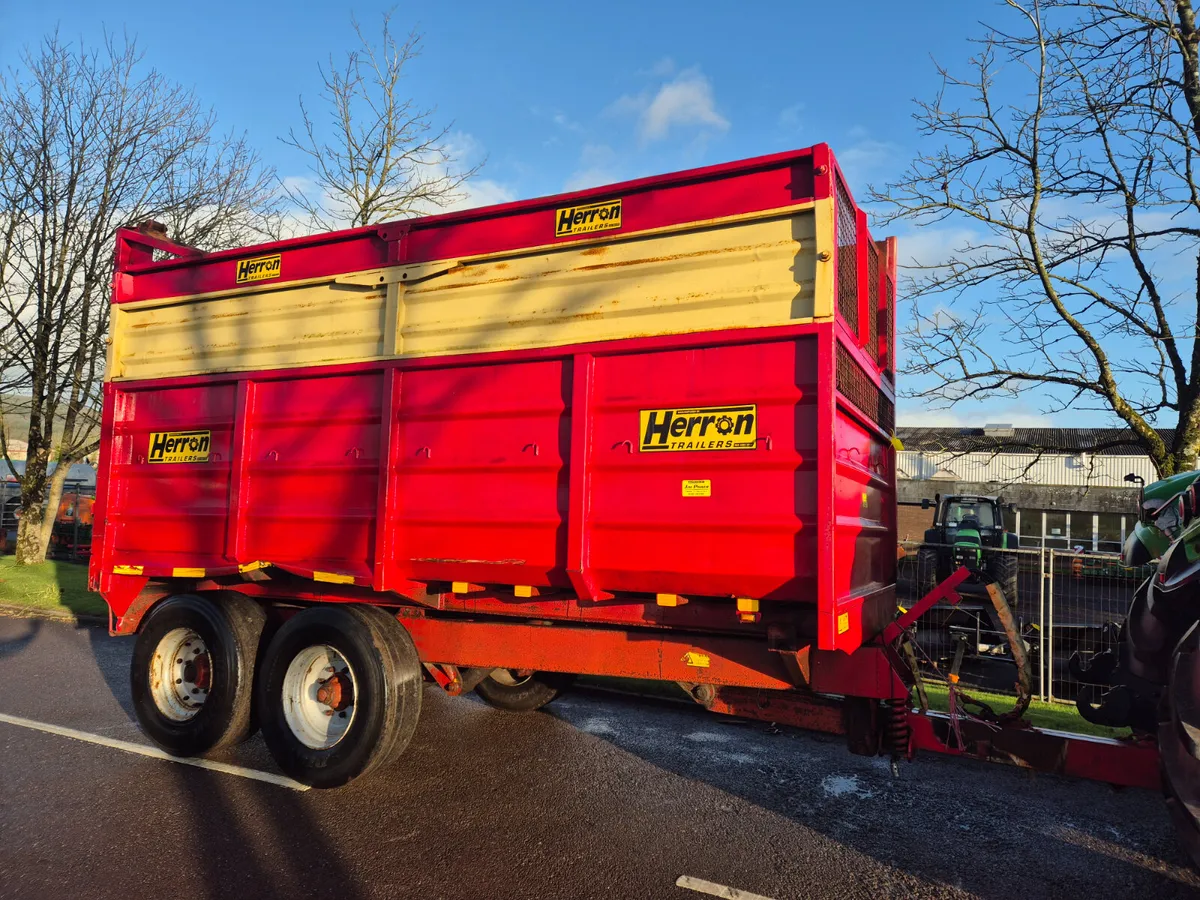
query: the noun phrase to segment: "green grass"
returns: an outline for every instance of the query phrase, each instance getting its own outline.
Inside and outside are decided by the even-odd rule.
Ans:
[[[87,565],[60,561],[50,561],[34,566],[16,566],[13,556],[2,556],[0,560],[0,604],[85,615],[107,615],[107,607],[99,595],[87,591]]]
[[[1043,702],[1035,699],[1031,703],[1024,716],[1034,727],[1102,737],[1127,737],[1130,733],[1130,728],[1114,728],[1095,725],[1082,718],[1073,704]],[[974,690],[967,688],[965,692],[975,699],[988,704],[996,714],[1003,714],[1015,706],[1015,697]],[[943,685],[926,683],[926,692],[931,710],[948,712],[948,689]]]

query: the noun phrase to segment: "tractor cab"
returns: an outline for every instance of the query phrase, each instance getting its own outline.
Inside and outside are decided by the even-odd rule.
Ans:
[[[938,495],[931,501],[927,499],[920,502],[923,509],[935,508],[934,523],[925,533],[924,544],[919,553],[919,566],[923,583],[928,587],[943,580],[956,568],[964,565],[981,580],[994,581],[1000,584],[1011,604],[1015,601],[1017,586],[1017,558],[1013,555],[994,551],[1018,549],[1017,534],[1005,531],[1003,513],[1004,508],[1015,509],[1011,504],[1006,506],[998,496],[978,495]]]

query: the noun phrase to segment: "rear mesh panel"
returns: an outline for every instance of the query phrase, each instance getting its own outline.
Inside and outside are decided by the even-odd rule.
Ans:
[[[889,276],[886,280],[886,303],[879,313],[881,320],[879,326],[879,332],[885,339],[884,353],[886,357],[884,376],[894,384],[895,380],[894,374],[895,362],[893,358],[895,315],[895,283]]]
[[[868,244],[868,276],[867,295],[869,299],[868,309],[867,336],[866,346],[872,358],[878,360],[879,350],[880,318],[878,310],[882,298],[879,281],[879,253],[875,244],[872,242]]]
[[[837,296],[838,308],[842,316],[857,335],[858,329],[857,224],[856,211],[840,177],[836,179],[837,189],[836,240],[837,259]]]
[[[841,343],[838,343],[836,360],[837,370],[837,390],[882,429],[890,434],[894,431],[894,410],[892,402],[879,390]]]

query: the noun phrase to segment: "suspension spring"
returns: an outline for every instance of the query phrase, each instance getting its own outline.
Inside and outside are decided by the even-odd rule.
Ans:
[[[887,748],[891,753],[893,761],[907,756],[909,747],[910,731],[908,720],[908,698],[893,698],[887,700],[887,719],[885,729],[885,739]]]

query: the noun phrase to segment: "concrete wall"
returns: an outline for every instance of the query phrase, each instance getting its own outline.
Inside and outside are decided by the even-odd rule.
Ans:
[[[924,498],[933,498],[934,494],[962,494],[999,495],[1004,503],[1012,503],[1023,509],[1039,509],[1126,514],[1136,514],[1138,489],[1096,487],[1030,485],[1011,485],[947,480],[917,481],[904,479],[897,482],[898,500],[902,502],[918,502]],[[931,519],[932,512],[916,510]]]

